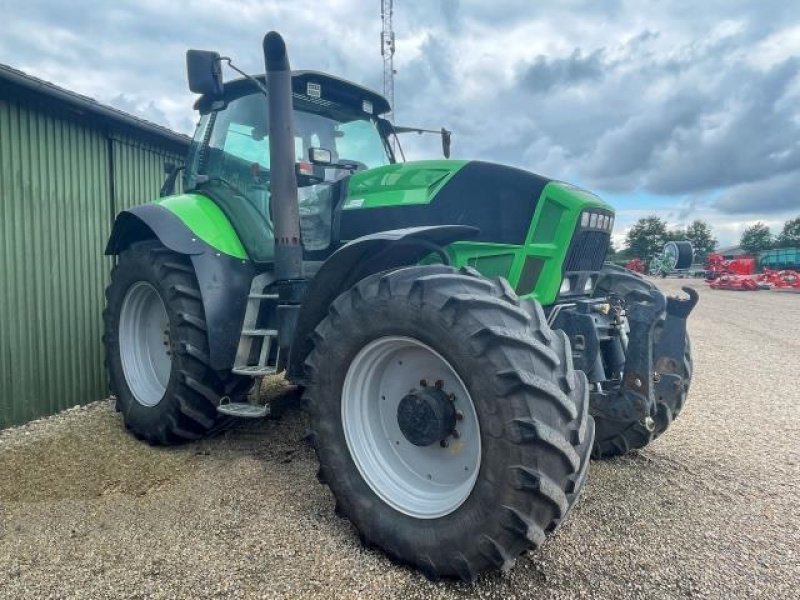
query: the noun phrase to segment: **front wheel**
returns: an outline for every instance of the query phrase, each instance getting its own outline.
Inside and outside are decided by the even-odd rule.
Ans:
[[[328,484],[336,497],[337,512],[353,521],[364,543],[378,546],[395,559],[421,569],[429,577],[458,577],[470,581],[487,568],[510,568],[518,554],[541,543],[562,522],[583,488],[595,427],[588,413],[588,388],[584,374],[573,370],[567,336],[550,330],[539,305],[520,301],[504,281],[489,281],[470,271],[441,266],[411,267],[369,277],[339,297],[315,332],[315,347],[307,362],[309,381],[307,391],[321,480]]]
[[[111,390],[126,426],[134,435],[153,444],[170,444],[198,438],[225,423],[215,409],[223,394],[237,400],[253,383],[249,378],[214,371],[210,366],[204,309],[192,264],[188,257],[174,253],[155,240],[134,242],[120,254],[118,263],[112,271],[111,282],[106,291],[105,330],[104,335],[105,355]]]

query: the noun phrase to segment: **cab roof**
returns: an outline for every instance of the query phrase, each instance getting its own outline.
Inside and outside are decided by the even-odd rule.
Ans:
[[[362,109],[365,101],[371,104],[371,113],[377,116],[390,112],[391,108],[386,98],[374,91],[349,81],[320,72],[306,70],[292,71],[292,84],[293,94],[311,102],[323,104],[327,101],[353,106]],[[234,99],[256,91],[253,82],[245,78],[239,78],[225,83],[222,99],[225,104]],[[203,114],[211,111],[214,104],[221,99],[204,94],[200,96],[194,104],[194,108]],[[252,76],[262,83],[266,84],[266,78],[264,74]]]

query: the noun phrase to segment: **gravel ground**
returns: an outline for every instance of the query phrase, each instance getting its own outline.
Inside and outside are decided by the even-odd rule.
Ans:
[[[617,460],[593,463],[583,497],[565,526],[537,553],[521,557],[512,572],[487,576],[474,585],[447,582],[431,583],[415,572],[393,564],[376,551],[362,549],[348,523],[333,516],[333,498],[315,479],[315,457],[302,441],[307,421],[300,410],[291,411],[280,420],[249,423],[211,439],[173,449],[151,448],[127,436],[108,402],[95,403],[0,435],[0,598],[86,597],[163,598],[173,597],[360,598],[677,598],[797,598],[800,582],[800,394],[796,375],[800,351],[800,296],[777,292],[741,293],[711,290],[695,282],[702,299],[690,322],[697,374],[686,410],[668,433],[645,450]],[[291,394],[275,380],[268,394]],[[666,281],[663,286],[674,291],[681,282]]]

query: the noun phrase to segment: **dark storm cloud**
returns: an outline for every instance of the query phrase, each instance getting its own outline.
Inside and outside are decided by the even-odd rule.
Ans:
[[[743,69],[725,82],[715,98],[706,93],[705,104],[696,112],[693,126],[687,127],[675,126],[669,137],[654,144],[657,148],[654,153],[660,167],[649,175],[647,182],[649,188],[659,193],[672,194],[712,189],[722,186],[759,181],[800,168],[800,111],[795,101],[787,96],[787,92],[799,82],[800,60],[792,58],[787,60],[764,73]]]
[[[518,85],[523,89],[540,94],[544,94],[559,86],[569,86],[577,83],[588,82],[601,79],[605,68],[610,68],[610,65],[605,65],[603,59],[603,49],[599,49],[584,57],[580,49],[576,49],[568,57],[551,59],[542,55],[537,56],[531,65],[527,66],[519,80]]]
[[[800,172],[796,171],[780,175],[767,180],[744,184],[723,192],[717,200],[713,203],[713,207],[724,213],[731,214],[743,214],[755,216],[766,216],[774,214],[800,213]]]

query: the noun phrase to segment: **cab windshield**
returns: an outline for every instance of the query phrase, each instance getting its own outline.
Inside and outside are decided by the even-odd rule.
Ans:
[[[226,109],[203,115],[194,138],[187,167],[186,182],[188,190],[206,183],[217,186],[222,194],[239,196],[251,206],[241,207],[233,201],[224,203],[244,219],[254,208],[263,219],[271,234],[269,182],[270,178],[269,131],[267,120],[267,99],[262,93],[253,93],[229,101]],[[332,165],[346,165],[347,168],[336,167],[324,168],[324,180],[319,184],[299,189],[301,220],[304,247],[309,250],[321,250],[330,244],[330,222],[332,211],[331,184],[354,171],[382,166],[391,163],[386,143],[379,132],[375,118],[356,107],[339,105],[329,102],[314,102],[295,96],[293,119],[296,161],[308,160],[310,147],[322,148],[331,151]],[[260,239],[258,246],[273,245],[266,244]]]

